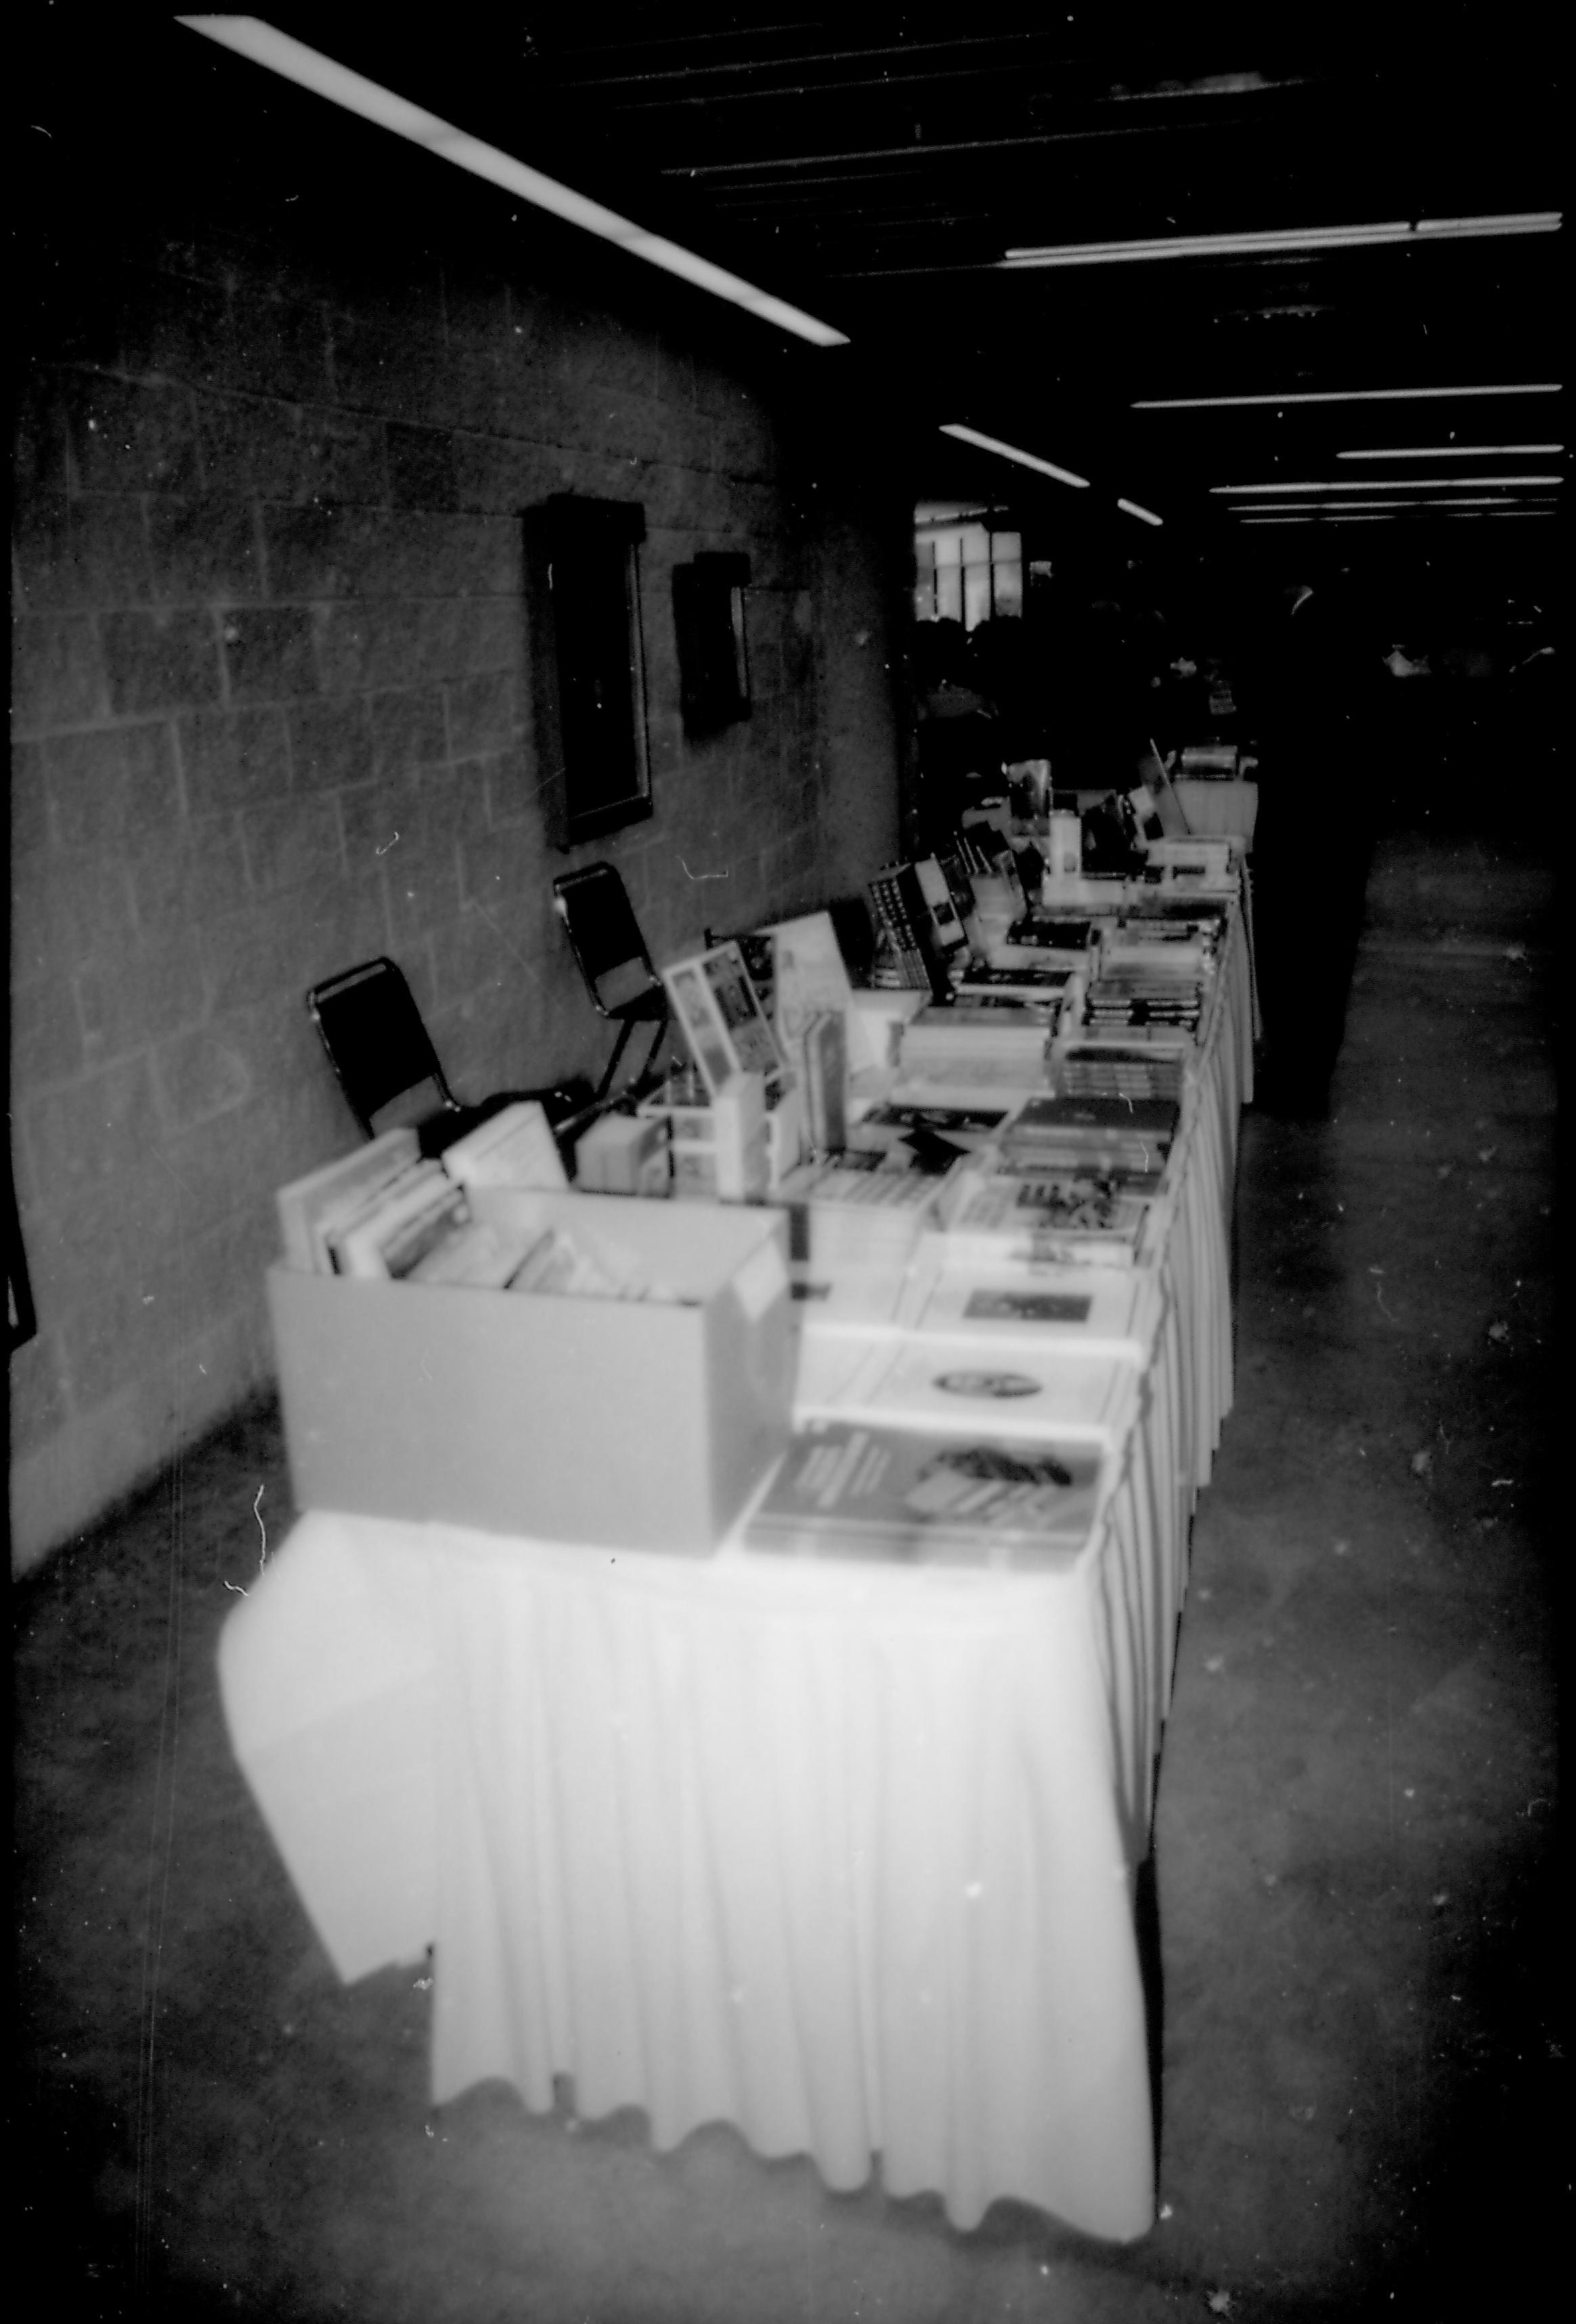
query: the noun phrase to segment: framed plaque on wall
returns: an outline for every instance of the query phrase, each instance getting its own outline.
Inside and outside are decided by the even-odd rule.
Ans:
[[[646,532],[641,506],[560,493],[524,513],[527,623],[536,744],[549,841],[567,850],[652,814],[640,595],[639,549]]]

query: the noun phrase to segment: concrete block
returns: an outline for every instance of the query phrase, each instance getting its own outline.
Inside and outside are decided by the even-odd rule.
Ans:
[[[120,365],[127,373],[154,374],[203,387],[215,382],[228,323],[228,300],[223,287],[182,276],[127,266],[121,271]]]
[[[472,842],[483,844],[493,828],[487,775],[488,761],[478,760],[455,765],[430,768],[423,771],[415,791],[412,825],[456,847]]]
[[[12,709],[14,731],[23,736],[62,726],[78,725],[104,715],[109,706],[110,693],[97,626],[88,614],[35,614],[18,617],[13,627]]]
[[[402,830],[399,841],[381,861],[387,902],[390,950],[398,958],[433,932],[452,927],[462,913],[456,843],[451,836]]]
[[[324,403],[331,401],[327,317],[322,305],[260,297],[239,285],[232,295],[231,313],[215,360],[222,384],[296,403]]]
[[[324,600],[353,594],[364,557],[363,537],[370,518],[364,509],[309,501],[301,506],[268,506],[258,511],[267,595],[275,600]]]
[[[99,616],[99,633],[111,711],[118,715],[211,703],[221,696],[221,672],[217,626],[207,610],[168,609],[161,611],[110,613]]]
[[[420,822],[419,787],[412,770],[398,775],[336,793],[346,865],[352,872],[373,872]]]
[[[72,1078],[82,1070],[85,1056],[73,986],[67,978],[59,977],[13,986],[11,995],[10,1043],[11,1087],[14,1096]]]
[[[453,438],[447,431],[390,421],[385,431],[390,493],[394,506],[403,509],[452,511],[460,507]]]
[[[289,503],[309,494],[302,485],[312,466],[299,429],[296,409],[289,404],[256,398],[207,393],[197,401],[197,420],[201,490],[215,496]],[[191,490],[189,482],[170,488]]]
[[[10,761],[10,847],[14,864],[46,846],[50,839],[49,797],[44,770],[43,742],[32,740],[13,744]]]
[[[187,927],[160,931],[113,960],[93,964],[78,972],[76,985],[86,1052],[94,1064],[122,1056],[174,1030],[200,1022],[207,1012],[201,954],[196,932]]]
[[[137,928],[146,936],[179,926],[200,927],[221,921],[248,902],[250,892],[237,815],[232,812],[194,816],[173,831],[142,844],[125,857]]]
[[[180,718],[176,728],[188,811],[195,816],[283,796],[290,786],[290,760],[285,713],[276,707],[201,711]]]
[[[448,752],[443,689],[436,686],[401,687],[373,695],[367,706],[372,728],[374,774],[382,780],[399,771],[443,761]]]
[[[154,1053],[154,1070],[164,1120],[171,1130],[176,1131],[234,1109],[253,1094],[253,1081],[245,1058],[223,1028],[198,1027],[161,1043]]]
[[[255,902],[200,933],[215,1022],[230,1011],[272,1001],[283,1008],[298,1008],[307,989],[359,961],[388,950],[388,926],[382,888],[374,873],[361,872],[312,881],[278,899]]]
[[[488,825],[498,829],[517,823],[540,829],[540,801],[533,777],[533,762],[521,742],[487,755],[455,771],[459,775],[479,777],[484,783]]]
[[[119,857],[84,852],[39,853],[13,862],[11,902],[12,974],[18,981],[69,975],[89,962],[113,958],[134,939],[130,890]]]
[[[456,761],[507,746],[518,738],[519,722],[515,676],[512,669],[499,669],[450,681],[446,687],[450,757]]]
[[[66,848],[122,847],[149,827],[169,826],[180,814],[180,799],[171,725],[162,721],[117,727],[95,729],[51,737],[42,746],[56,838]]]
[[[476,671],[520,669],[524,654],[523,624],[519,603],[512,599],[434,599],[419,606],[418,657],[422,676],[455,679]]]
[[[194,501],[172,496],[150,502],[147,521],[147,560],[151,572],[152,595],[169,603],[204,604],[214,600],[254,599],[263,594],[255,505],[252,501],[209,495]]]
[[[39,613],[93,610],[99,607],[148,604],[154,594],[141,499],[107,494],[79,495],[76,500],[56,493],[19,497],[14,530],[18,609]]]
[[[458,435],[454,438],[456,505],[460,509],[511,516],[567,487],[573,473],[573,459],[563,448],[532,436],[523,423],[509,438]]]
[[[184,386],[137,383],[77,374],[61,383],[74,489],[85,493],[189,492],[197,482],[198,453],[194,397]]]
[[[344,870],[344,854],[338,813],[332,797],[291,799],[244,811],[240,820],[252,888],[259,895],[274,896]]]
[[[324,691],[332,694],[380,690],[442,673],[442,667],[430,670],[422,643],[426,608],[415,602],[391,598],[351,600],[318,608],[315,616],[315,646],[318,670]]]
[[[312,613],[306,607],[236,606],[223,614],[221,633],[229,700],[235,703],[276,702],[318,690]]]
[[[383,428],[380,421],[319,407],[302,408],[294,489],[288,496],[302,503],[315,499],[348,504],[386,505],[389,494]]]
[[[288,713],[293,784],[298,792],[369,781],[373,771],[372,732],[365,703],[361,696],[336,696],[323,700],[292,705]]]
[[[327,320],[334,401],[344,410],[417,424],[426,417],[426,373],[431,363],[431,349],[422,342],[432,327],[402,315],[391,325],[383,320],[334,312]]]
[[[19,1107],[19,1120],[36,1184],[48,1191],[50,1209],[58,1210],[75,1195],[90,1191],[100,1197],[118,1179],[134,1176],[159,1144],[161,1132],[150,1070],[145,1056],[124,1058],[66,1086],[36,1094]]]
[[[9,1368],[10,1449],[13,1461],[27,1456],[64,1425],[68,1413],[68,1401],[63,1375],[62,1352],[56,1333],[44,1331],[11,1354]]]

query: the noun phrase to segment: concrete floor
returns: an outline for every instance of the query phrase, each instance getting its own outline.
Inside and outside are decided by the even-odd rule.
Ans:
[[[1157,1822],[1163,2216],[1141,2244],[1108,2249],[1010,2204],[960,2238],[931,2202],[829,2197],[806,2164],[760,2164],[722,2128],[655,2161],[638,2117],[532,2119],[493,2085],[433,2116],[425,2097],[426,1987],[403,1971],[340,1988],[305,1923],[227,1751],[214,1682],[215,1634],[289,1513],[275,1416],[246,1413],[147,1494],[16,1589],[20,2264],[61,2318],[560,2324],[983,2324],[998,2319],[1452,2317],[1545,2312],[1540,2263],[1568,2247],[1568,2157],[1554,1875],[1556,1544],[1545,1501],[1553,1356],[1550,882],[1528,855],[1465,838],[1392,836],[1374,853],[1348,1010],[1314,994],[1322,941],[1265,875],[1280,935],[1264,960],[1283,1035],[1262,1105],[1246,1119],[1238,1204],[1239,1400],[1200,1516]]]

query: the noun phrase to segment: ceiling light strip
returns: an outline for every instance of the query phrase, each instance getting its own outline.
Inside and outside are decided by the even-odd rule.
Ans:
[[[323,55],[255,16],[189,14],[176,21],[205,37],[533,205],[802,339],[822,346],[849,344],[846,334],[660,235],[654,234]]]
[[[1160,516],[1149,510],[1123,497],[1119,496],[1117,502],[1118,508],[1129,515],[1152,526],[1162,527],[1164,521]]]
[[[1387,447],[1350,449],[1338,452],[1336,457],[1342,460],[1466,457],[1510,457],[1551,456],[1562,454],[1565,448],[1562,443],[1525,443],[1511,445],[1484,446],[1451,445],[1424,447]]]
[[[1169,236],[1037,247],[1009,248],[999,263],[1003,270],[1054,268],[1225,256],[1271,256],[1285,254],[1468,238],[1496,238],[1559,231],[1562,214],[1548,211],[1441,220],[1394,221],[1366,225]]]
[[[1143,410],[1171,410],[1256,407],[1267,408],[1348,402],[1444,400],[1562,393],[1560,382],[1335,391],[1309,391],[1135,400],[1129,408]]]
[[[1531,474],[1519,475],[1417,478],[1325,480],[1222,484],[1208,488],[1212,494],[1234,496],[1259,493],[1297,494],[1361,491],[1422,493],[1443,489],[1560,485],[1564,479],[1554,474]]]
[[[942,423],[939,432],[1076,488],[1088,488],[1090,480],[1059,466],[1027,451],[980,432],[962,423]]]

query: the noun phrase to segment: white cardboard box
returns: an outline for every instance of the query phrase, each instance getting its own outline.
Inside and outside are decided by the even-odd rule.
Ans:
[[[604,1299],[338,1277],[272,1268],[268,1286],[296,1506],[465,1525],[497,1533],[699,1554],[715,1547],[788,1440],[794,1370],[784,1214],[767,1209],[644,1202],[633,1196],[479,1191],[475,1213],[566,1227],[585,1249],[638,1252],[642,1264],[696,1304]]]

